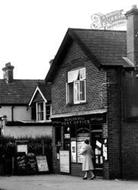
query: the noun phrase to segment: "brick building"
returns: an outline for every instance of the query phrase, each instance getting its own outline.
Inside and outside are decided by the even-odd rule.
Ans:
[[[126,13],[127,23],[127,32],[123,31],[94,30],[82,29],[68,29],[68,30],[58,51],[53,61],[49,71],[46,77],[46,82],[51,82],[52,86],[51,92],[52,94],[52,111],[53,133],[53,168],[56,173],[68,173],[72,175],[82,176],[81,167],[82,158],[79,154],[79,151],[84,139],[89,138],[95,153],[94,161],[96,174],[101,175],[105,178],[138,178],[138,140],[138,131],[137,127],[138,121],[138,93],[136,88],[138,84],[137,79],[138,47],[138,9],[134,7]]]

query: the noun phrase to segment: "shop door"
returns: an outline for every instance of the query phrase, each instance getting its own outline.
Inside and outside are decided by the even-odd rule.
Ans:
[[[98,175],[102,175],[103,169],[103,144],[102,131],[94,131],[93,133],[92,131],[91,138],[91,142],[94,153],[94,159],[93,159],[95,170],[97,174]]]

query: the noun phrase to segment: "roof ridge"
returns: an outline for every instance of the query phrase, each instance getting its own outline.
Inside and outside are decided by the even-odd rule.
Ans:
[[[68,30],[73,30],[86,31],[93,31],[98,32],[96,31],[103,32],[120,32],[123,33],[121,32],[126,33],[126,31],[124,30],[104,30],[96,29],[92,29],[78,28],[68,28]]]

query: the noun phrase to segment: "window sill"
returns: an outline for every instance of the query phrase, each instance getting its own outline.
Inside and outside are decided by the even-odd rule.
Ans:
[[[87,104],[87,102],[81,102],[79,103],[71,103],[65,104],[68,106],[77,106]]]

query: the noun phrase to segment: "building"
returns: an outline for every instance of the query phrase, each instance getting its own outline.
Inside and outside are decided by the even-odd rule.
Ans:
[[[1,135],[14,137],[15,138],[46,136],[51,136],[52,134],[52,128],[51,124],[50,115],[51,113],[49,112],[51,108],[50,105],[51,104],[50,99],[50,87],[46,87],[44,81],[45,80],[36,80],[18,79],[14,79],[13,72],[14,67],[10,64],[12,63],[7,63],[3,69],[3,79],[0,79],[0,117],[1,119],[0,123]],[[40,102],[40,97],[44,98],[44,100],[50,104],[46,104],[47,108],[47,113],[43,112],[43,113],[48,116],[43,118],[45,119],[37,118],[38,114],[42,116],[42,111],[44,110],[37,109],[37,113],[34,109],[34,104],[33,102],[36,94],[34,93],[40,94],[39,99],[35,100],[35,102]],[[44,87],[47,88],[44,92]],[[41,108],[40,104],[38,108]],[[29,104],[30,100],[32,102]],[[36,92],[38,91],[39,93]]]
[[[68,173],[66,174],[81,176],[81,166],[82,158],[79,154],[80,148],[85,138],[90,139],[95,155],[94,164],[95,162],[95,171],[97,175],[101,175],[105,178],[124,178],[122,179],[138,178],[138,140],[138,97],[137,87],[138,83],[137,79],[138,49],[138,9],[134,7],[126,13],[127,23],[127,31],[94,30],[82,29],[68,29],[68,30],[54,59],[45,80],[51,83],[52,116],[53,130],[53,166],[55,173]]]

